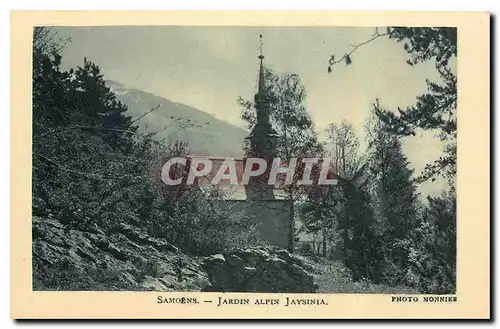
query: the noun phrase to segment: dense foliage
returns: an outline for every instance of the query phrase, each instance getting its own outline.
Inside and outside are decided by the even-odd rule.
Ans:
[[[33,215],[56,219],[71,229],[90,231],[97,229],[113,232],[123,222],[148,230],[151,235],[163,238],[186,252],[196,254],[207,254],[257,239],[245,216],[229,216],[230,210],[220,204],[210,195],[195,186],[181,194],[169,193],[160,179],[159,169],[162,164],[161,159],[180,152],[187,156],[189,146],[172,140],[166,140],[160,143],[151,138],[154,133],[141,134],[137,132],[136,122],[126,114],[127,109],[107,86],[98,66],[85,59],[82,66],[66,71],[61,69],[60,41],[47,28],[37,28],[34,33],[33,64]],[[226,230],[233,228],[230,235]]]

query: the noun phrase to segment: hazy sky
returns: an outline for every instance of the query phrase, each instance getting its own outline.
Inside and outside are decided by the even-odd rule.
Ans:
[[[327,63],[331,54],[341,57],[349,48],[349,44],[357,44],[370,38],[375,28],[301,27],[156,27],[103,27],[57,28],[58,35],[72,39],[63,52],[63,67],[68,68],[82,64],[84,56],[99,65],[106,78],[179,102],[193,106],[237,126],[246,126],[239,117],[240,109],[236,103],[237,97],[251,98],[256,91],[258,66],[259,34],[263,34],[264,42],[265,65],[278,73],[289,72],[297,73],[301,78],[308,92],[307,107],[320,133],[329,124],[346,120],[355,126],[360,137],[364,138],[363,128],[374,101],[378,96],[383,107],[394,109],[416,103],[414,98],[426,90],[426,79],[437,80],[437,74],[432,61],[412,67],[406,64],[407,55],[401,43],[385,38],[381,38],[359,49],[352,57],[352,65],[337,64],[331,74],[327,74]],[[441,154],[441,146],[429,133],[404,141],[404,148],[412,166],[418,171]],[[422,192],[427,193],[440,188],[442,181],[420,187]]]

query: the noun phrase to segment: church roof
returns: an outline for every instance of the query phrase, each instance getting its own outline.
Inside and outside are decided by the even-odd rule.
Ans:
[[[229,200],[247,200],[247,194],[245,186],[242,183],[242,179],[244,171],[244,157],[228,157],[206,156],[190,156],[191,159],[208,159],[212,164],[211,171],[203,177],[198,177],[197,180],[198,185],[204,190],[208,192],[213,187],[212,182],[223,163],[227,160],[230,160],[234,161],[236,172],[237,184],[232,184],[229,179],[221,179],[217,187],[220,192],[222,192],[222,199]],[[276,184],[273,189],[274,199],[281,200],[287,199],[282,187],[284,183],[285,177],[284,175],[278,175]]]
[[[248,200],[247,191],[244,185],[222,185],[216,187],[221,194],[220,199],[223,200],[230,200],[241,201]],[[288,199],[283,189],[274,188],[273,191],[274,196],[274,200],[270,201],[281,200],[286,200]],[[204,192],[210,193],[211,189],[213,189],[213,186],[203,184],[199,186]]]
[[[222,193],[221,199],[232,200],[244,200],[248,199],[246,187],[242,182],[245,164],[245,157],[228,157],[206,156],[190,156],[190,160],[197,159],[209,160],[212,164],[211,171],[204,176],[196,178],[197,185],[204,190],[208,192],[214,188],[213,181],[221,167],[226,160],[234,161],[237,181],[236,184],[228,179],[221,179],[217,184],[217,190]],[[284,190],[286,175],[282,173],[279,173],[276,178],[276,183],[271,185],[273,194],[276,200],[286,200],[287,196]],[[327,176],[328,179],[335,177],[330,167]],[[288,165],[283,161],[282,166]],[[228,169],[226,169],[225,174],[229,173]]]

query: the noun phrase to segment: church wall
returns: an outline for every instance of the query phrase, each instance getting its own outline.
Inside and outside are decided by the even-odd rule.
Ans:
[[[289,201],[283,200],[255,200],[251,201],[245,200],[226,200],[221,202],[227,203],[227,209],[232,212],[240,214],[243,212],[252,219],[253,223],[255,223],[260,234],[261,239],[270,245],[274,245],[286,248],[288,244],[288,240],[290,211],[290,206]]]

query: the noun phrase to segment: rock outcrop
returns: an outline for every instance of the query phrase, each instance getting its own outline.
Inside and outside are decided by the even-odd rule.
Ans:
[[[32,232],[33,242],[32,247],[34,270],[33,268],[34,290],[144,290],[167,291],[199,291],[206,287],[210,284],[206,274],[200,266],[201,259],[183,254],[174,246],[165,241],[150,236],[138,228],[127,224],[121,224],[113,234],[107,235],[102,231],[96,228],[91,231],[82,231],[69,229],[64,225],[54,219],[34,217],[32,221]]]
[[[237,292],[277,292],[281,293],[292,292],[311,293],[316,292],[318,287],[314,282],[312,275],[306,271],[305,266],[301,259],[288,253],[286,250],[282,250],[269,248],[252,248],[240,249],[238,248],[229,250],[221,254],[213,255],[205,258],[202,266],[208,274],[211,285],[203,290],[208,291]]]
[[[138,227],[123,223],[108,234],[97,228],[82,231],[70,229],[55,219],[34,217],[32,221],[33,290],[135,290],[180,291],[257,292],[300,292],[307,293],[316,292],[317,287],[310,273],[314,270],[301,258],[290,254],[285,250],[269,248],[240,248],[203,258],[184,254],[175,246],[167,242],[149,235]]]

